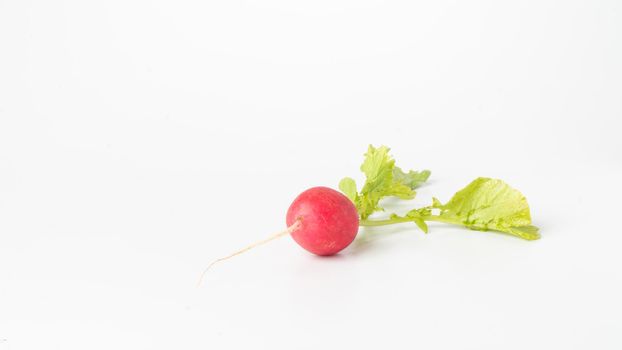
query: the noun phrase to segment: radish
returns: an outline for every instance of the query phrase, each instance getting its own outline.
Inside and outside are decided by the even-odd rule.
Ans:
[[[358,231],[359,221],[358,212],[352,201],[338,191],[325,187],[313,187],[301,193],[291,204],[287,213],[286,222],[289,228],[298,225],[289,232],[294,240],[306,250],[317,255],[326,256],[335,254],[347,247],[354,239]]]
[[[322,256],[334,255],[349,245],[355,239],[359,225],[359,216],[356,207],[349,198],[337,191],[326,187],[313,187],[303,192],[291,203],[286,216],[287,229],[255,243],[227,256],[218,259],[209,264],[202,274],[199,280],[199,286],[207,271],[215,264],[222,261],[243,253],[253,248],[271,241],[277,238],[290,234],[297,243],[309,252]]]
[[[532,225],[529,207],[525,197],[519,192],[500,180],[481,177],[476,179],[457,193],[444,205],[434,197],[432,205],[414,209],[401,216],[394,213],[383,219],[370,219],[375,212],[384,211],[380,205],[380,200],[386,197],[396,197],[403,200],[411,200],[416,196],[415,188],[426,182],[430,174],[429,170],[405,172],[395,165],[395,161],[389,154],[389,148],[383,146],[376,148],[370,145],[361,168],[367,179],[359,192],[355,180],[345,177],[338,185],[343,194],[328,187],[313,187],[303,192],[291,203],[286,216],[287,229],[246,247],[232,254],[214,261],[205,269],[199,280],[215,263],[235,256],[280,237],[290,235],[298,244],[311,253],[322,256],[334,255],[348,246],[356,237],[359,226],[381,226],[409,222],[414,223],[427,234],[428,228],[426,221],[440,222],[465,226],[470,229],[482,231],[493,230],[507,233],[528,240],[537,240],[540,236],[537,227]]]

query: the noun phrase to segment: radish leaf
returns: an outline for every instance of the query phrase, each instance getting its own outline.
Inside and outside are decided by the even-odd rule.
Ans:
[[[358,194],[357,190],[356,183],[352,178],[346,177],[341,180],[339,184],[339,188],[352,202],[356,203],[358,199]]]
[[[366,181],[359,193],[353,178],[344,178],[338,186],[354,203],[360,216],[360,226],[378,226],[410,222],[414,222],[423,232],[428,232],[426,221],[434,221],[465,226],[470,229],[484,231],[493,230],[507,233],[528,240],[540,239],[539,229],[532,225],[530,211],[526,198],[517,190],[500,180],[482,177],[478,178],[454,195],[446,204],[442,204],[437,198],[433,197],[432,205],[412,210],[405,215],[390,214],[387,220],[368,220],[369,216],[376,211],[383,211],[378,202],[386,196],[393,196],[403,199],[413,199],[417,193],[413,190],[429,179],[430,171],[426,170],[419,172],[413,171],[405,172],[395,165],[395,161],[389,154],[389,148],[385,146],[376,148],[370,145],[361,168],[366,177]]]
[[[393,170],[393,177],[395,181],[403,184],[413,189],[417,188],[427,181],[431,173],[428,169],[420,172],[410,170],[408,173],[404,173],[401,168],[395,166]]]
[[[406,173],[399,168],[395,166],[395,161],[389,154],[389,148],[385,146],[381,146],[377,148],[370,145],[366,154],[364,162],[361,166],[361,171],[366,175],[366,181],[361,189],[360,193],[356,193],[356,183],[351,178],[346,178],[342,179],[339,185],[340,190],[354,202],[361,218],[366,219],[374,212],[383,210],[378,203],[383,197],[394,196],[403,199],[413,199],[416,193],[414,189],[427,180],[430,174],[428,170],[420,172],[410,171]]]
[[[504,232],[529,240],[534,240],[539,238],[538,228],[531,225],[531,219],[530,210],[526,198],[517,190],[500,180],[480,177],[455,194],[445,205],[434,205],[441,210],[439,218],[445,221],[463,225],[471,229],[484,231],[493,230]]]

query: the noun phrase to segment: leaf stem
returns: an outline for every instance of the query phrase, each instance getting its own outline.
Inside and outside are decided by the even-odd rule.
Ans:
[[[412,222],[414,220],[411,218],[395,218],[397,219],[375,220],[360,220],[359,225],[360,226],[366,227],[379,226],[389,225],[408,222]]]
[[[452,224],[456,224],[461,225],[462,223],[447,219],[437,215],[427,215],[429,216],[415,217],[411,218],[407,217],[403,217],[391,219],[379,220],[362,220],[359,222],[359,226],[365,227],[382,226],[403,223],[410,222],[414,222],[417,218],[426,221],[431,221],[447,223]]]

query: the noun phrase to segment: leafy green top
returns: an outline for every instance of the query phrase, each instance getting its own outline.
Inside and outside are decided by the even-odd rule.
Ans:
[[[484,231],[493,230],[504,232],[529,240],[534,240],[539,238],[538,228],[531,224],[530,210],[526,198],[517,190],[500,180],[480,177],[455,194],[446,204],[442,205],[437,204],[433,207],[440,209],[440,218],[448,222],[464,225],[471,229]]]
[[[411,171],[404,173],[400,168],[395,166],[395,161],[389,154],[389,148],[385,146],[374,148],[371,144],[366,152],[364,161],[361,167],[361,171],[366,175],[366,181],[359,194],[357,191],[357,187],[354,180],[347,177],[341,180],[339,187],[343,193],[354,202],[362,219],[366,219],[374,212],[383,210],[378,203],[383,197],[392,196],[407,200],[415,197],[416,193],[414,189],[426,181],[430,174],[428,170],[420,172]]]
[[[338,186],[344,194],[354,202],[361,219],[360,226],[377,226],[408,222],[413,222],[427,234],[428,228],[425,221],[436,221],[466,226],[471,229],[484,231],[493,230],[507,233],[528,240],[540,239],[538,228],[532,225],[529,207],[525,197],[518,191],[501,180],[479,177],[457,193],[444,205],[434,197],[432,205],[412,210],[403,216],[392,214],[386,220],[368,220],[369,216],[374,212],[384,210],[378,205],[381,199],[388,196],[393,196],[403,199],[413,199],[416,194],[414,190],[427,180],[431,171],[425,170],[420,172],[412,171],[406,173],[401,170],[389,154],[389,148],[383,146],[376,148],[370,145],[361,168],[366,177],[366,181],[359,193],[355,181],[350,178],[343,178]],[[436,216],[433,211],[439,212]]]

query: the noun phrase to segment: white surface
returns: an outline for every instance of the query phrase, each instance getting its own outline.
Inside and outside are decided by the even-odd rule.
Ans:
[[[32,1],[0,0],[0,349],[400,349],[620,349],[622,345],[622,267],[620,216],[622,165],[622,63],[622,1],[425,2],[343,1]],[[363,231],[353,245],[336,258],[311,257],[287,237],[215,267],[199,290],[194,283],[207,262],[283,228],[287,206],[301,190],[316,185],[335,186],[343,175],[362,180],[358,167],[368,143],[391,145],[399,166],[433,170],[431,183],[421,189],[413,205],[427,204],[433,195],[445,200],[478,175],[502,178],[528,196],[535,224],[541,227],[543,238],[536,242],[433,224],[427,237],[411,225]]]

